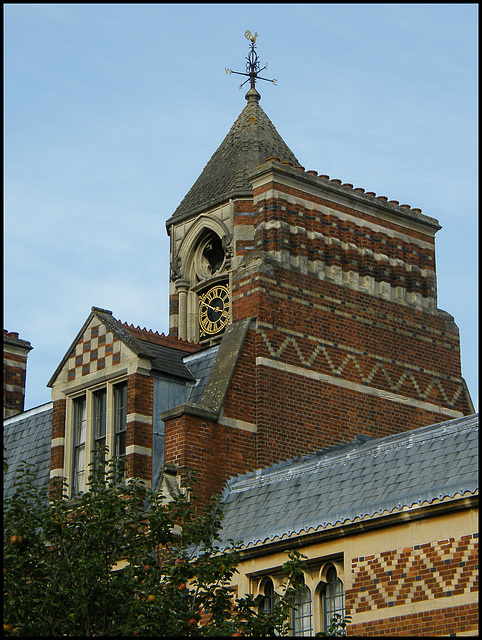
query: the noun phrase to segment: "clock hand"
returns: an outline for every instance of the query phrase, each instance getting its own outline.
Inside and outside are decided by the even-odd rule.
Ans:
[[[204,306],[205,306],[214,311],[222,311],[222,306],[221,308],[217,307],[214,307],[209,304],[205,302],[202,302],[201,305]]]

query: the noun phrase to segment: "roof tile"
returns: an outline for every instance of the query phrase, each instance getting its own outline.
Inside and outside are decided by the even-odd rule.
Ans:
[[[249,97],[247,104],[219,147],[215,152],[192,187],[179,205],[167,224],[168,227],[174,220],[213,206],[231,197],[252,195],[252,187],[248,176],[270,157],[275,156],[284,161],[299,164],[295,156],[285,143],[268,117],[259,105],[259,93],[257,98],[253,95]]]
[[[225,508],[223,523],[223,536],[240,539],[245,545],[300,531],[308,525],[315,528],[372,516],[426,501],[454,496],[460,492],[475,492],[478,487],[478,414],[375,440],[332,451],[319,452],[232,479],[228,483],[224,493]],[[245,497],[242,521],[238,519],[238,499],[242,493]],[[458,448],[458,440],[464,441],[463,451]]]

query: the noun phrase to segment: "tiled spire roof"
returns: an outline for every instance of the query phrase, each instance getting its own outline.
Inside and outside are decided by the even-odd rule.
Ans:
[[[250,89],[246,95],[247,104],[221,144],[209,161],[199,177],[167,223],[168,227],[175,219],[199,212],[233,197],[252,196],[252,189],[248,176],[270,157],[275,156],[282,161],[289,161],[295,165],[299,163],[259,104],[260,96],[256,89]]]

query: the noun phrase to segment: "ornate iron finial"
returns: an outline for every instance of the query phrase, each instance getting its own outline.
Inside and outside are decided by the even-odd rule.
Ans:
[[[251,89],[255,89],[255,84],[256,80],[265,80],[271,82],[276,85],[276,79],[271,80],[266,78],[261,77],[257,74],[263,70],[269,68],[267,63],[260,69],[258,57],[255,48],[255,43],[258,36],[256,32],[253,36],[250,31],[246,29],[245,36],[246,38],[251,41],[251,48],[247,58],[246,69],[246,73],[233,71],[227,67],[225,70],[227,74],[232,74],[232,73],[240,75],[248,76],[248,80],[244,81],[239,87],[239,89],[250,80],[251,85]]]

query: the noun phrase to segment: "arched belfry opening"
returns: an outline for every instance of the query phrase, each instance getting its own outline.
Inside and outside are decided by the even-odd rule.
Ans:
[[[224,331],[230,322],[231,310],[229,273],[231,268],[232,246],[232,237],[227,228],[221,221],[207,216],[201,216],[192,226],[186,234],[171,264],[171,279],[175,284],[177,299],[177,329],[178,337],[191,341],[215,341]]]
[[[226,259],[226,252],[223,246],[222,238],[214,231],[210,229],[204,229],[195,247],[193,258],[193,267],[195,271],[196,279],[200,282],[220,274],[223,270]]]

